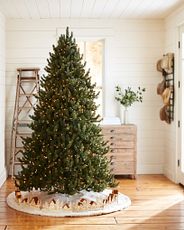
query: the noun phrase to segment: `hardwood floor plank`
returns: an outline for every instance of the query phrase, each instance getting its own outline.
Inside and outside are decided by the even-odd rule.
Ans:
[[[184,217],[182,217],[178,216],[180,217],[173,216],[175,217],[167,216],[154,216],[152,217],[144,216],[142,217],[116,217],[117,222],[118,224],[135,223],[142,223],[146,224],[151,223],[156,224],[160,223],[163,224],[176,223],[180,223],[184,224]]]
[[[30,225],[35,222],[38,225],[44,225],[42,224],[49,225],[71,225],[78,224],[85,225],[89,224],[90,225],[94,225],[99,224],[97,225],[103,224],[112,225],[117,223],[113,217],[90,217],[70,218],[57,218],[51,217],[53,218],[44,217],[20,215],[18,214],[16,215],[10,216],[4,215],[0,220],[0,224],[3,225],[22,225],[23,222],[25,222]]]
[[[0,225],[0,230],[6,230],[6,226],[4,226]]]
[[[94,225],[96,226],[88,225],[84,225],[86,226],[80,225],[74,225],[66,226],[68,225],[64,225],[60,226],[35,226],[34,228],[30,226],[31,227],[19,226],[7,226],[9,227],[5,230],[44,230],[42,229],[47,230],[95,230],[127,230],[132,229],[136,226],[135,225],[119,226],[103,225]]]
[[[180,217],[184,218],[184,210],[166,210],[162,212],[159,211],[161,210],[137,210],[131,211],[133,210],[129,210],[127,211],[123,211],[119,213],[116,213],[116,217],[124,217],[122,218],[129,217],[146,217],[144,218],[149,217],[153,217],[159,215],[161,217],[176,217],[180,216]],[[109,214],[112,215],[114,214]]]
[[[29,226],[8,226],[6,230],[95,230],[93,229],[98,230],[167,230],[183,230],[184,228],[184,224],[170,224],[169,226],[165,224],[124,224],[122,225],[116,225],[118,226],[110,225],[94,225],[96,226],[88,225],[73,225],[67,226],[69,225],[55,226],[44,226],[46,225],[38,226],[33,226],[35,227]]]

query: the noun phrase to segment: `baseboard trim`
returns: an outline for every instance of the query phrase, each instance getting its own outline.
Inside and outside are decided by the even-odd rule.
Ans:
[[[143,165],[139,165],[137,168],[137,174],[163,174],[163,165],[161,164],[141,164]]]
[[[0,187],[3,185],[7,178],[7,170],[5,167],[0,173]]]

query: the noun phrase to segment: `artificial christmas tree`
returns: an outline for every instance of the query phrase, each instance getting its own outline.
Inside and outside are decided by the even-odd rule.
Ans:
[[[16,177],[16,184],[19,189],[25,191],[31,191],[33,188],[50,193],[60,193],[73,194],[84,189],[86,190],[101,191],[110,186],[115,186],[114,178],[109,169],[108,165],[109,163],[105,155],[109,151],[103,139],[99,125],[100,118],[96,113],[97,106],[93,100],[98,96],[94,91],[95,85],[91,83],[91,79],[89,72],[85,72],[85,64],[82,63],[82,58],[72,33],[70,35],[68,27],[65,35],[60,35],[57,46],[53,46],[53,53],[50,53],[48,64],[45,69],[48,74],[42,79],[38,97],[39,103],[35,108],[31,126],[33,131],[32,136],[25,139],[24,144],[25,151],[21,160],[22,166],[22,170]]]
[[[89,71],[85,72],[85,64],[83,64],[81,56],[72,33],[70,35],[68,27],[65,35],[61,35],[56,46],[54,46],[46,67],[47,76],[44,76],[41,82],[41,87],[37,96],[39,103],[35,108],[30,127],[33,129],[32,136],[24,139],[24,146],[23,157],[20,159],[22,167],[15,180],[17,190],[13,193],[9,194],[7,201],[8,205],[17,210],[33,214],[55,216],[83,216],[103,214],[120,210],[129,206],[131,202],[129,198],[115,190],[105,189],[117,185],[109,168],[109,160],[105,157],[108,150],[106,143],[104,142],[99,124],[100,119],[96,112],[97,106],[93,100],[99,95],[94,92],[95,85],[91,83],[91,79]]]

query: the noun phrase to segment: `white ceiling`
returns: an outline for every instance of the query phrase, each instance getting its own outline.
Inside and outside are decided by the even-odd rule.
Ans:
[[[183,4],[184,6],[184,0],[0,0],[0,11],[8,18],[24,18],[22,19],[31,18],[31,19],[38,18],[160,18],[164,18],[177,8]]]

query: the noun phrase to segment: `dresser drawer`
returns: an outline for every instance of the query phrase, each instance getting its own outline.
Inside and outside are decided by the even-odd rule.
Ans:
[[[119,174],[123,175],[124,173],[124,175],[131,174],[135,174],[135,162],[115,161],[117,162],[111,162],[110,168],[111,167],[113,173],[117,175]]]
[[[117,155],[136,155],[136,149],[132,148],[133,149],[119,148],[111,148],[110,147],[109,152],[108,154]]]
[[[133,141],[110,141],[106,144],[111,148],[130,148],[130,149],[135,147],[135,142]]]
[[[104,135],[104,140],[107,141],[119,141],[117,142],[126,141],[135,141],[136,137],[135,139],[135,134],[129,133],[130,134],[125,134],[121,133],[117,134],[113,133],[115,134],[108,134]]]
[[[136,130],[136,126],[132,125],[123,125],[125,126],[121,125],[123,126],[102,126],[102,132],[104,135],[115,134],[134,134],[135,136]]]
[[[125,153],[127,152],[121,152],[112,153],[110,152],[106,154],[108,155],[105,155],[109,158],[107,159],[112,159],[112,161],[133,161],[137,160],[135,158],[135,153],[133,150],[130,152]]]

